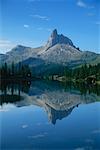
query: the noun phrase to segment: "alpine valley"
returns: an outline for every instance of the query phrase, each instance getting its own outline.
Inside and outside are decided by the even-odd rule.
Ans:
[[[79,67],[84,64],[90,64],[92,65],[100,63],[100,54],[97,54],[93,52],[87,51],[83,51],[76,47],[71,40],[67,37],[61,34],[58,34],[56,28],[52,33],[47,42],[46,45],[37,48],[25,47],[27,46],[18,45],[10,51],[5,54],[0,54],[0,60],[1,64],[5,63],[10,64],[13,62],[17,65],[20,61],[23,64],[28,64],[31,69],[34,70],[34,73],[37,74],[53,73],[54,74],[62,72],[64,69],[64,67],[74,68]]]

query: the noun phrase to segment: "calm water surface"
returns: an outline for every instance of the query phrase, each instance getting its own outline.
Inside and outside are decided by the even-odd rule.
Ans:
[[[87,87],[70,85],[70,84],[63,85],[63,84],[57,82],[33,81],[32,83],[28,82],[23,84],[3,84],[0,91],[0,98],[1,102],[0,109],[0,132],[1,150],[43,150],[41,149],[50,150],[100,150],[100,95],[98,87],[89,87],[89,90]]]

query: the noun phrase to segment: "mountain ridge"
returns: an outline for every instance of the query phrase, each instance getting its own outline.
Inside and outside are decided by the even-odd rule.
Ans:
[[[37,66],[36,70],[40,69],[41,71],[48,70],[48,69],[53,67],[53,65],[57,67],[57,65],[60,66],[67,66],[72,68],[75,67],[85,64],[85,63],[90,64],[95,64],[100,63],[100,55],[90,51],[83,51],[78,48],[73,44],[72,40],[65,36],[61,34],[58,34],[56,29],[54,29],[49,38],[46,44],[43,46],[35,48],[27,47],[22,45],[18,45],[15,47],[10,51],[3,55],[0,55],[0,61],[2,65],[5,61],[6,62],[9,64],[10,64],[13,62],[17,64],[17,63],[21,62],[29,65],[32,69]]]
[[[52,33],[51,34],[51,35],[48,40],[45,46],[47,49],[48,49],[55,45],[59,43],[60,44],[67,44],[73,46],[74,46],[72,41],[67,37],[62,34],[58,34],[57,31],[57,29],[54,29]]]

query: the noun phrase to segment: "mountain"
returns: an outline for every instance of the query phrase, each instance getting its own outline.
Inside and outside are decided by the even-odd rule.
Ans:
[[[60,35],[58,34],[56,28],[52,33],[48,41],[47,42],[46,46],[44,47],[47,49],[48,49],[53,46],[59,43],[60,44],[65,44],[69,45],[74,46],[71,40],[63,35],[62,34]]]
[[[45,111],[47,114],[50,121],[51,122],[54,124],[55,124],[57,119],[61,119],[60,120],[69,115],[70,115],[74,108],[81,104],[87,104],[95,102],[100,100],[100,96],[93,93],[89,94],[88,91],[86,94],[82,94],[78,89],[75,89],[75,87],[69,87],[65,90],[63,86],[58,82],[52,82],[38,81],[34,81],[31,85],[29,90],[29,94],[22,92],[20,92],[22,99],[23,100],[16,102],[15,100],[16,106],[21,107],[31,105],[35,105],[45,109]],[[17,93],[18,93],[17,89],[16,92]]]
[[[1,60],[1,63],[7,62],[8,64],[12,63],[13,60],[15,63],[21,62],[29,58],[35,56],[33,57],[37,57],[37,53],[41,50],[42,50],[42,47],[36,48],[26,47],[21,45],[17,45],[17,46],[12,49],[12,50],[8,52],[4,55],[3,54],[3,58],[2,56],[0,62]]]
[[[81,65],[86,63],[91,64],[95,64],[100,63],[100,54],[98,54],[91,52],[87,51],[83,51],[76,47],[71,40],[67,37],[61,34],[58,34],[56,28],[51,34],[46,44],[43,46],[36,48],[27,47],[20,45],[18,45],[10,51],[8,52],[4,55],[1,54],[0,56],[0,60],[1,64],[5,62],[6,62],[9,64],[11,64],[13,60],[16,63],[21,62],[25,64],[28,64],[35,72],[40,73],[49,71],[54,70],[56,73],[56,70],[60,70],[64,67],[67,66],[72,68],[77,67]]]

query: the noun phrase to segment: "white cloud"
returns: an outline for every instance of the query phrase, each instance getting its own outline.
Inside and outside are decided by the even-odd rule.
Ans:
[[[29,25],[25,24],[24,23],[24,28],[29,28]]]
[[[83,147],[79,147],[74,150],[85,150],[85,148]]]
[[[0,39],[0,53],[5,53],[13,48],[16,44],[15,44],[8,40],[4,39]]]
[[[9,105],[3,104],[3,106],[0,106],[0,112],[6,112],[11,111],[9,110],[16,108],[14,107],[17,107],[12,104],[7,104]]]
[[[85,8],[87,7],[86,3],[81,0],[78,0],[77,2],[77,6]]]
[[[95,23],[96,25],[100,25],[100,21],[96,21]]]
[[[22,127],[23,129],[28,127],[28,125],[24,124],[26,125],[22,125]]]
[[[0,112],[8,112],[9,110],[10,109],[6,109],[0,108]]]
[[[100,129],[95,129],[97,130],[92,131],[92,134],[100,134]]]
[[[84,8],[90,9],[94,9],[95,7],[93,5],[89,5],[82,0],[78,0],[77,2],[77,6]]]
[[[95,15],[94,13],[88,13],[87,15],[91,17]]]
[[[38,19],[45,20],[43,21],[48,21],[50,19],[46,16],[44,16],[36,14],[35,15],[31,15],[31,17]]]
[[[30,138],[34,139],[46,137],[45,136],[49,133],[45,132],[44,133],[31,136],[27,136]]]
[[[40,134],[39,135],[29,136],[29,138],[36,139],[37,138],[41,138],[45,136],[46,135]]]

